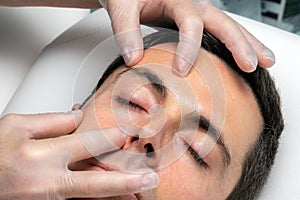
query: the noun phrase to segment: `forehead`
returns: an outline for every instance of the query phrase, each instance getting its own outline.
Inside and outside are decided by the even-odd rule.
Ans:
[[[191,71],[185,78],[181,78],[172,73],[168,73],[167,77],[162,77],[165,82],[175,84],[174,88],[179,87],[183,84],[176,84],[176,81],[170,80],[177,80],[187,82],[194,93],[202,111],[207,115],[209,119],[214,118],[212,122],[220,127],[225,143],[228,147],[233,158],[233,162],[237,163],[238,168],[241,168],[241,163],[246,153],[257,138],[260,132],[263,121],[255,98],[250,88],[238,74],[231,69],[219,58],[201,49],[198,57]],[[151,65],[157,64],[163,67],[171,69],[172,67],[176,50],[176,43],[164,43],[166,44],[157,45],[146,50],[143,59],[134,67],[149,66],[150,69],[159,75],[164,76],[163,70],[158,67],[151,68]]]

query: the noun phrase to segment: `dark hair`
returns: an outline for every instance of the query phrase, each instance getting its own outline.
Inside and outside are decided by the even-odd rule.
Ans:
[[[274,161],[277,151],[279,143],[279,139],[284,127],[283,116],[282,118],[280,98],[273,80],[267,70],[259,67],[252,73],[243,72],[237,65],[231,53],[222,42],[204,30],[204,32],[201,46],[207,51],[217,56],[221,59],[226,62],[228,66],[241,76],[250,87],[255,97],[264,121],[261,132],[255,143],[248,151],[244,159],[241,177],[233,190],[226,199],[229,200],[251,200],[256,197],[266,182]],[[178,42],[178,32],[176,31],[164,29],[158,29],[158,31],[149,35],[144,38],[144,43],[145,49],[158,44],[170,42]],[[125,63],[121,55],[113,61],[104,73],[98,83],[94,91],[95,92],[112,73],[119,67]]]

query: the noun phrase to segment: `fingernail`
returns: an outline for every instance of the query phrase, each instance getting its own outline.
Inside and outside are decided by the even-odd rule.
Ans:
[[[128,53],[127,53],[123,55],[123,57],[125,61],[126,65],[130,66],[131,63],[133,59],[134,54],[133,56],[132,54],[134,53],[132,52]]]
[[[248,72],[252,72],[255,71],[258,64],[257,56],[254,54],[250,55],[248,57],[248,64],[244,67],[246,67],[246,71]]]
[[[173,69],[174,73],[182,77],[185,77],[188,73],[190,70],[192,66],[189,62],[183,61],[185,60],[180,59],[179,61],[175,62],[175,65]]]
[[[147,173],[149,174],[145,174],[142,179],[142,186],[141,191],[149,190],[152,189],[156,188],[159,183],[160,180],[158,175],[155,173]]]
[[[266,48],[262,53],[263,57],[264,57],[269,60],[273,62],[274,64],[275,62],[275,57],[274,53],[270,50]]]
[[[70,113],[74,116],[73,117],[76,127],[79,125],[83,117],[83,113],[82,110],[76,110],[69,112]]]
[[[123,54],[123,57],[127,66],[131,66],[135,64],[141,59],[139,53],[139,51],[137,50],[136,50]]]

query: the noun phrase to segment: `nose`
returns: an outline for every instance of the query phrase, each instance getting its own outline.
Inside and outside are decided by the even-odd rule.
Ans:
[[[148,167],[157,168],[165,163],[167,159],[166,158],[171,159],[169,158],[174,157],[173,139],[177,132],[180,121],[180,117],[175,115],[169,115],[160,107],[155,109],[155,113],[151,116],[151,122],[138,129],[134,131],[134,135],[128,137],[123,147],[123,150],[138,153],[142,153],[146,158]]]

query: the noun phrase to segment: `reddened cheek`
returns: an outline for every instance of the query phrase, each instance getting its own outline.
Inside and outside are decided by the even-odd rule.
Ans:
[[[98,124],[99,128],[109,127],[117,125],[116,124],[116,122],[113,116],[111,109],[107,109],[111,107],[109,107],[106,105],[100,103],[98,104],[99,103],[95,104],[95,111],[94,115],[96,119],[96,123]],[[100,106],[101,105],[103,106]]]

